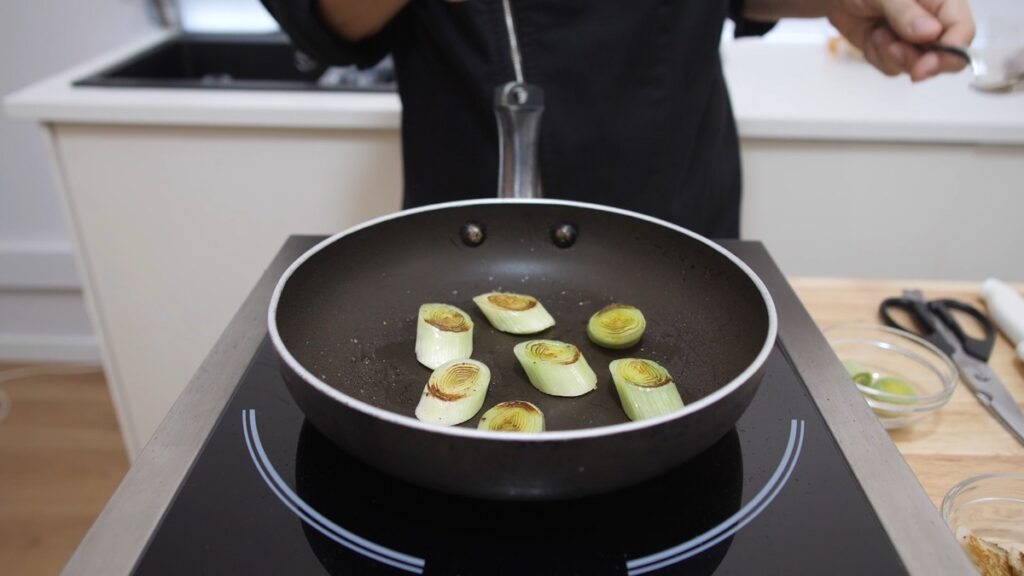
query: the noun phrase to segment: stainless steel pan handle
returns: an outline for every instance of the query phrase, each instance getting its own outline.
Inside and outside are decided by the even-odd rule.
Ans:
[[[497,88],[495,92],[495,112],[498,122],[500,143],[498,197],[505,198],[541,198],[542,193],[537,156],[540,120],[544,109],[543,91],[537,86],[520,82],[511,82]]]
[[[541,198],[542,192],[537,157],[539,126],[544,107],[543,92],[539,86],[525,83],[522,61],[510,0],[502,0],[509,45],[509,53],[516,80],[495,88],[495,113],[498,121],[500,146],[498,192],[498,198]]]

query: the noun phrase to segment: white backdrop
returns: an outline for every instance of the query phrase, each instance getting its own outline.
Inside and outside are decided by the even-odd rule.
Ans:
[[[97,348],[85,310],[74,265],[73,248],[62,217],[41,133],[34,122],[15,120],[0,114],[0,360],[98,360]],[[152,30],[144,0],[34,0],[0,2],[0,96],[8,93]]]

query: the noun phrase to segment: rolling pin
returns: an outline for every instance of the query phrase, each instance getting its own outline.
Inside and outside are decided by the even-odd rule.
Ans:
[[[1024,362],[1024,298],[1012,287],[994,278],[989,278],[983,284],[981,290],[981,296],[985,301],[995,322],[1016,347],[1016,351],[1019,358]]]

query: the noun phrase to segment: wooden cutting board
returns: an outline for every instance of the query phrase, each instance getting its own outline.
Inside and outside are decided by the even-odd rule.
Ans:
[[[999,424],[979,403],[968,388],[961,382],[947,405],[909,428],[890,431],[891,438],[904,456],[936,506],[940,506],[943,496],[955,484],[971,476],[999,472],[1024,473],[1024,447]],[[855,321],[880,323],[878,307],[883,299],[900,295],[903,289],[916,288],[923,290],[926,298],[953,298],[967,302],[983,310],[987,309],[979,296],[980,282],[839,279],[835,278],[789,278],[790,282],[819,327],[823,329],[838,323]],[[1024,362],[1017,358],[1010,342],[1000,333],[990,363],[1020,406],[1024,407]]]

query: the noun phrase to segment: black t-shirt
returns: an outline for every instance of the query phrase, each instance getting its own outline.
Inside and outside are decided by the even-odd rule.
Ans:
[[[539,141],[539,163],[545,196],[605,204],[653,215],[716,238],[738,236],[741,181],[737,135],[719,58],[719,45],[724,18],[740,11],[738,0],[511,0],[525,81],[544,89],[545,106]],[[299,48],[326,62],[370,66],[389,53],[393,55],[403,109],[402,126],[406,207],[452,200],[496,196],[498,176],[498,131],[493,109],[494,88],[515,79],[501,0],[412,0],[377,36],[351,44],[332,34],[317,15],[316,0],[262,0]],[[738,35],[764,33],[770,26],[736,19]]]

